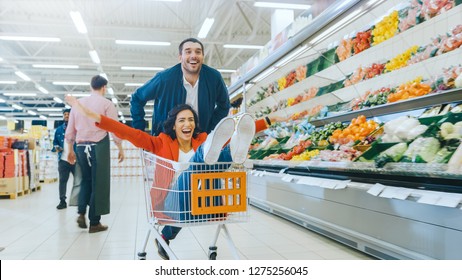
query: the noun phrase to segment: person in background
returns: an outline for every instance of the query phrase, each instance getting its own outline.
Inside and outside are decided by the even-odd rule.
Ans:
[[[72,146],[76,141],[76,154],[71,148],[68,158],[70,162],[77,161],[81,169],[82,178],[79,196],[78,209],[79,216],[77,220],[79,228],[87,228],[85,216],[88,204],[89,206],[89,212],[88,216],[90,224],[89,233],[93,233],[107,230],[108,226],[100,224],[101,216],[110,213],[110,144],[109,137],[107,132],[95,126],[94,122],[90,120],[76,110],[72,110],[65,136],[66,141]],[[118,117],[117,111],[112,102],[104,98],[106,91],[108,81],[103,77],[98,75],[91,78],[91,95],[80,99],[81,104],[102,115],[117,121]],[[113,135],[114,142],[119,151],[118,158],[121,163],[124,158],[124,152],[121,143],[121,139]]]
[[[53,143],[53,147],[52,152],[58,152],[58,162],[59,184],[59,197],[60,201],[56,208],[59,210],[67,208],[66,198],[67,188],[67,183],[71,172],[75,178],[75,162],[68,162],[66,158],[62,158],[65,142],[65,133],[68,123],[70,113],[70,109],[63,110],[63,124],[58,127],[55,132]]]
[[[209,133],[213,130],[220,120],[228,115],[230,107],[228,92],[226,86],[220,73],[216,70],[204,64],[204,48],[202,43],[198,40],[194,38],[188,38],[181,42],[179,46],[179,59],[180,63],[157,74],[132,94],[130,102],[134,128],[144,131],[145,127],[145,112],[144,107],[148,101],[154,100],[154,108],[152,120],[152,135],[159,135],[162,131],[163,122],[167,119],[168,113],[172,108],[179,104],[188,104],[198,113],[199,121],[199,125],[204,132]]]

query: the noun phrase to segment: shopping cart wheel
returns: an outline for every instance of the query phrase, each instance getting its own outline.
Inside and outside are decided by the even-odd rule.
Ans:
[[[208,257],[209,255],[209,260],[216,260],[217,254],[217,247],[215,246],[210,246],[209,248],[209,252]]]
[[[138,255],[138,260],[146,260],[146,257],[147,253],[145,252],[141,253],[140,251],[137,255]]]

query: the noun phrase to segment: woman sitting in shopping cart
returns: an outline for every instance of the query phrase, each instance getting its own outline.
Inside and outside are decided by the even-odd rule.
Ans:
[[[269,118],[261,119],[256,121],[248,114],[243,114],[236,123],[232,117],[228,117],[221,120],[209,135],[199,130],[197,113],[187,104],[178,105],[169,112],[167,119],[164,123],[164,131],[157,136],[153,136],[145,132],[133,128],[96,113],[81,105],[75,97],[67,96],[65,101],[89,118],[94,120],[97,127],[113,133],[122,139],[127,140],[136,146],[168,160],[183,162],[214,164],[218,162],[228,162],[243,163],[247,158],[248,150],[255,133],[267,128],[272,123]],[[175,238],[182,227],[165,226],[162,231],[162,236],[166,243]],[[166,259],[170,258],[156,239],[160,257]],[[155,199],[157,204],[163,204],[167,192],[163,192],[162,196]],[[172,178],[163,178],[165,187],[169,186]],[[161,209],[160,205],[153,205],[154,209]],[[173,177],[171,176],[159,176],[155,177]],[[189,186],[180,186],[181,189]]]

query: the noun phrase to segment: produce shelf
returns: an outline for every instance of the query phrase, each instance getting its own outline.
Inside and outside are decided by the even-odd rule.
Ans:
[[[430,94],[420,97],[387,104],[380,105],[359,110],[347,112],[339,115],[311,121],[314,126],[321,126],[329,123],[338,121],[342,122],[351,121],[351,119],[360,115],[366,116],[367,118],[408,111],[436,105],[462,101],[462,89],[460,88],[444,91],[437,93]]]

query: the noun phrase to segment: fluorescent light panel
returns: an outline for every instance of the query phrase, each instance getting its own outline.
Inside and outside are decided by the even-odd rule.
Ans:
[[[78,32],[84,34],[88,33],[87,32],[87,29],[83,19],[79,11],[70,11],[70,15]]]
[[[64,114],[51,113],[47,115],[51,117],[52,116],[61,116]]]
[[[61,112],[62,110],[62,108],[38,108],[37,111],[42,112],[53,111],[51,112],[56,111]]]
[[[45,94],[49,94],[49,91],[44,88],[41,86],[36,86],[36,88],[40,91]]]
[[[0,107],[0,111],[3,112],[8,112],[6,111],[10,112],[15,110],[15,108],[7,107]]]
[[[55,85],[66,85],[83,86],[87,86],[91,84],[88,82],[80,82],[64,81],[54,81],[56,82],[51,82]]]
[[[27,75],[20,71],[16,71],[15,74],[21,78],[26,81],[31,81],[31,77],[30,79]]]
[[[112,100],[113,103],[115,104],[119,103],[118,102],[117,98],[113,97]]]
[[[310,6],[312,5],[294,4],[286,3],[266,2],[255,2],[254,5],[256,7],[272,8],[279,9],[283,9],[302,10],[307,10],[312,7]]]
[[[91,95],[88,93],[71,93],[73,94],[69,94],[75,97],[86,97]]]
[[[6,101],[5,100],[0,98],[0,103],[5,103]]]
[[[19,36],[0,36],[0,40],[17,41],[23,41],[42,42],[58,42],[62,40],[60,38],[52,37],[37,37]]]
[[[226,73],[235,73],[236,71],[237,70],[225,69],[218,69],[219,72]]]
[[[169,42],[151,41],[144,41],[126,40],[115,40],[116,44],[125,45],[137,45],[156,46],[169,46],[172,44]]]
[[[33,64],[32,66],[35,68],[45,68],[62,69],[77,69],[80,67],[77,65],[62,65],[44,64]]]
[[[222,46],[225,48],[229,48],[246,49],[262,49],[263,47],[264,46],[256,45],[247,45],[231,44],[226,44]]]
[[[165,69],[161,67],[146,67],[128,66],[121,66],[121,70],[130,70],[147,71],[160,71]]]
[[[95,51],[97,50],[91,50],[90,49],[89,54],[93,62],[97,64],[100,64],[101,62],[97,52]]]
[[[42,115],[38,116],[42,119],[46,120],[48,118],[46,116]]]
[[[135,86],[133,87],[137,86],[135,87],[141,86],[144,84],[142,83],[126,83],[123,85],[128,86]]]
[[[35,96],[38,94],[34,93],[3,93],[4,96]]]
[[[23,107],[20,106],[16,104],[12,104],[12,107],[18,110],[23,110]]]
[[[10,84],[13,85],[18,83],[15,81],[0,81],[0,84]]]
[[[108,88],[107,91],[110,95],[114,95],[114,90],[112,88]]]
[[[53,100],[58,103],[63,103],[63,99],[62,101],[61,99],[57,97],[53,97]]]
[[[197,36],[199,37],[197,38],[206,38],[208,33],[210,30],[214,22],[214,18],[206,18],[203,23],[201,28]]]
[[[37,115],[37,113],[31,110],[27,110],[27,113],[31,115]]]

